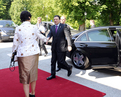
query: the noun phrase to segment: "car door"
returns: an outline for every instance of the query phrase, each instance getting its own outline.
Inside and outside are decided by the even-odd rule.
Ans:
[[[118,49],[118,55],[119,53],[118,62],[119,62],[118,65],[120,65],[121,61],[121,28],[117,28],[115,34],[115,39]]]
[[[115,64],[117,63],[117,57],[118,55],[117,46],[110,33],[109,34],[109,29],[105,29],[107,28],[103,29],[98,29],[90,30],[86,31],[77,38],[74,43],[75,43],[76,48],[80,51],[84,51],[83,52],[87,57],[88,55],[88,57],[90,61],[93,65],[98,65],[98,64],[100,65]]]

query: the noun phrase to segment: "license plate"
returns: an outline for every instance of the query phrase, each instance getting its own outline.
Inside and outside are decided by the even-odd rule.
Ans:
[[[10,38],[14,38],[14,36],[10,36]]]

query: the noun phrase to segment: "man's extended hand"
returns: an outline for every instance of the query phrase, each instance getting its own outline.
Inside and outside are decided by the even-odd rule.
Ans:
[[[68,46],[68,50],[69,52],[73,49],[72,48],[71,46]]]

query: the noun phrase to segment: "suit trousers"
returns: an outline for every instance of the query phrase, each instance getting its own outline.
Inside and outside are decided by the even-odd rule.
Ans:
[[[62,64],[58,62],[57,63],[57,67],[61,69],[61,68],[66,69],[66,67]],[[64,58],[66,61],[66,54],[65,52]]]
[[[39,39],[40,52],[41,55],[42,53],[42,48],[44,51],[46,55],[48,53],[44,43],[43,41]]]
[[[69,70],[70,68],[70,64],[69,66],[65,60],[65,56],[66,52],[58,52],[55,50],[56,51],[52,51],[51,65],[51,75],[54,75],[55,77],[56,73],[56,62],[60,63],[61,64],[65,67],[66,70]]]

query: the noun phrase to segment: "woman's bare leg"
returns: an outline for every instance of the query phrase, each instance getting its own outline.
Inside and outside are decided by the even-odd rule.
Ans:
[[[31,95],[35,95],[35,93],[36,81],[34,81],[30,83],[31,85]]]
[[[29,84],[23,84],[24,94],[25,92],[25,97],[29,97]]]

